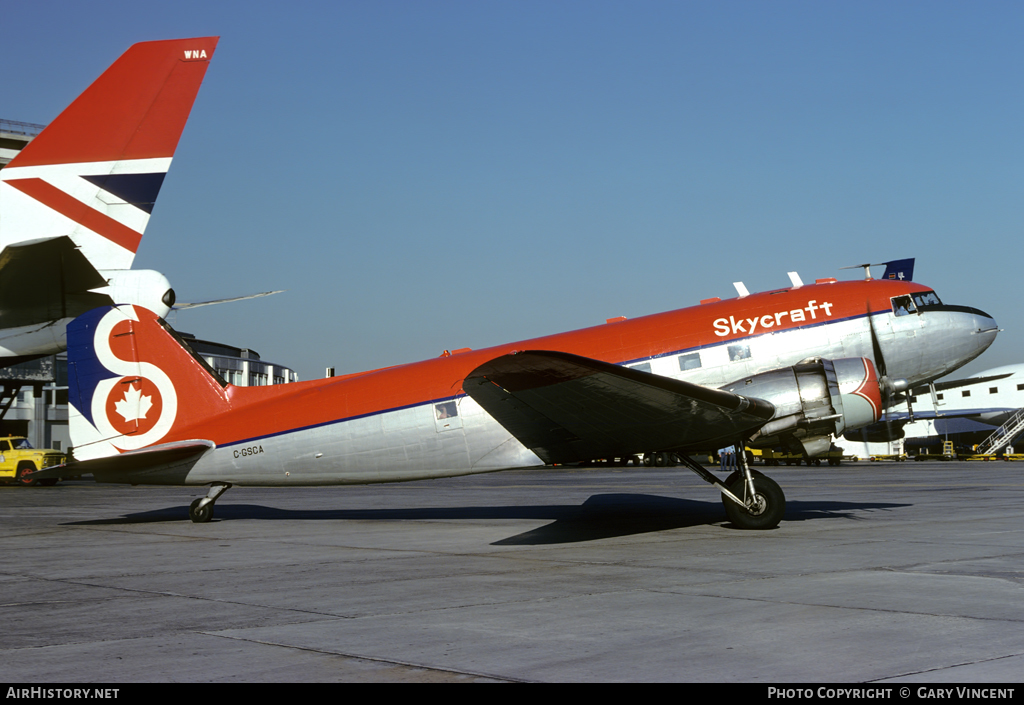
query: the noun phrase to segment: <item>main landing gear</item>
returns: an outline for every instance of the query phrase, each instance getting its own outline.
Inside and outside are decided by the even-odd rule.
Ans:
[[[226,491],[233,486],[229,483],[213,483],[206,497],[200,498],[192,502],[189,508],[189,516],[192,522],[197,523],[204,523],[208,522],[212,519],[215,501]]]
[[[783,517],[785,510],[785,496],[779,485],[771,479],[757,471],[750,469],[746,462],[745,453],[736,453],[738,469],[722,481],[690,457],[680,454],[676,455],[680,461],[704,480],[718,487],[721,492],[726,515],[732,524],[742,529],[771,529],[776,527]]]

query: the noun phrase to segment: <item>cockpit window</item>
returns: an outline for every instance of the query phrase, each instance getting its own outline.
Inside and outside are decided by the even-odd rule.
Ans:
[[[913,294],[913,300],[918,307],[933,305],[941,305],[941,301],[934,291],[930,291]]]
[[[892,297],[892,307],[894,312],[897,317],[917,313],[916,307],[910,295]]]

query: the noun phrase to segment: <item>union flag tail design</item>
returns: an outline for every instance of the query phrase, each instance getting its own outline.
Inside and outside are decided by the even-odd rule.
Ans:
[[[68,324],[69,427],[75,459],[80,461],[110,456],[183,439],[182,432],[195,431],[196,424],[228,409],[230,402],[223,381],[153,312],[136,305],[96,308]]]
[[[35,239],[70,236],[96,269],[116,270],[129,269],[217,42],[217,36],[134,44],[0,172],[0,247]]]

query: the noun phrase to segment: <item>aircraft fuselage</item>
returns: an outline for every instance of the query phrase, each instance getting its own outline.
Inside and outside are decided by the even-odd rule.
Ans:
[[[973,360],[990,345],[998,331],[994,319],[977,309],[940,304],[928,288],[909,281],[826,282],[707,303],[702,305],[476,351],[458,351],[425,361],[335,378],[269,387],[224,387],[228,410],[189,424],[186,403],[179,404],[173,434],[162,440],[210,439],[218,446],[193,463],[156,469],[134,482],[157,484],[309,485],[404,481],[543,465],[540,459],[501,426],[461,389],[463,380],[477,365],[514,351],[539,350],[560,351],[632,367],[714,388],[758,373],[790,366],[808,358],[873,357],[872,328],[884,355],[887,376],[919,385],[939,377]],[[914,295],[926,304],[897,311],[897,304]]]

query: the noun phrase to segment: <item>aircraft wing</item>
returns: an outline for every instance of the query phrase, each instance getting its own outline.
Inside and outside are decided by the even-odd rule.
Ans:
[[[983,423],[988,423],[980,418],[987,415],[992,417],[1014,413],[1018,409],[1010,407],[981,407],[941,410],[937,412],[934,408],[920,409],[915,407],[912,420],[908,412],[890,409],[886,413],[886,420],[876,422],[879,426],[887,421],[905,423],[915,420],[927,420],[965,418],[973,419]]]
[[[648,451],[684,451],[690,449],[711,449],[735,443],[743,434],[759,428],[772,418],[776,410],[771,403],[562,352],[524,351],[496,358],[472,370],[463,383],[463,390],[515,437],[548,464],[627,456]]]
[[[1012,372],[1007,372],[999,374],[981,377],[972,377],[955,380],[936,382],[934,384],[936,392],[940,392],[961,387],[990,382],[1006,378],[1011,376]],[[930,394],[930,388],[926,385],[914,387],[909,393],[916,396],[925,396]]]
[[[88,261],[69,236],[61,236],[8,245],[0,254],[0,329],[34,325],[77,316],[99,306],[114,304],[108,295],[93,293],[88,290],[106,286],[107,282]]]

